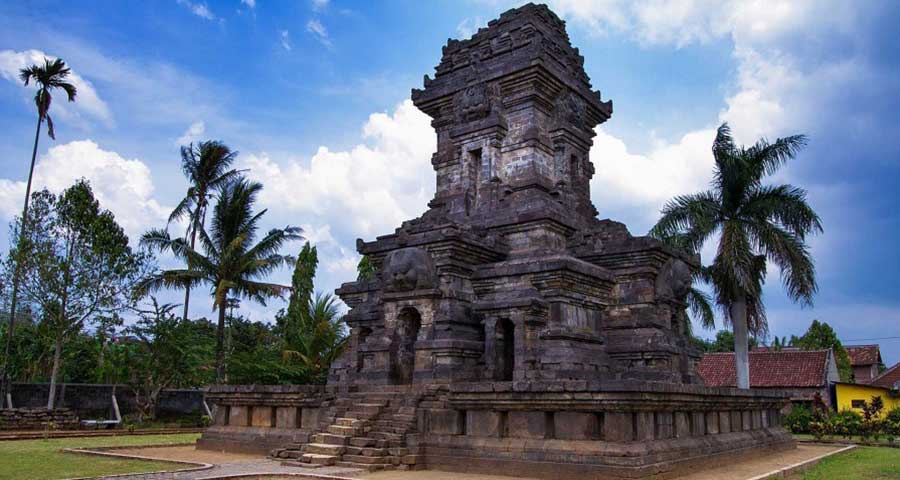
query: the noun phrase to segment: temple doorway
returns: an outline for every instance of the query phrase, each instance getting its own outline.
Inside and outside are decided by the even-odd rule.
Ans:
[[[407,307],[400,311],[394,336],[394,344],[392,350],[392,358],[391,379],[393,384],[411,384],[413,379],[413,373],[415,369],[415,344],[421,325],[421,316],[415,308]]]
[[[505,318],[498,321],[496,327],[496,363],[495,374],[496,380],[505,381],[511,381],[513,378],[513,374],[515,363],[515,327],[511,320]]]

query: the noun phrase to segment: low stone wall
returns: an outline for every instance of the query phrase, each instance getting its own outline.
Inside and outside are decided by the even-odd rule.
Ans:
[[[48,428],[55,430],[62,430],[77,429],[79,426],[79,421],[76,415],[69,409],[58,409],[51,411],[39,408],[32,409],[28,408],[18,408],[14,409],[4,409],[0,410],[0,430],[42,430]]]
[[[199,448],[237,452],[266,453],[272,449],[296,442],[306,442],[311,434],[318,430],[322,409],[335,397],[335,391],[322,386],[306,385],[219,385],[210,387],[207,396],[208,401],[216,406],[212,426],[206,429],[197,444]]]
[[[604,475],[613,478],[663,478],[680,474],[684,471],[737,456],[793,447],[793,440],[781,427],[781,409],[788,399],[784,393],[709,388],[700,386],[642,382],[615,382],[599,383],[573,381],[569,382],[523,382],[456,384],[433,401],[420,404],[418,446],[428,468],[483,473],[502,471],[510,476],[517,474],[547,478],[580,478]]]

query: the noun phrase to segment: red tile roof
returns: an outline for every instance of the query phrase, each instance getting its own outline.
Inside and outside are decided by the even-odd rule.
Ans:
[[[828,350],[814,350],[812,351],[790,351],[764,352],[754,351],[749,353],[750,363],[750,387],[822,387],[826,386]],[[698,372],[707,386],[720,387],[736,387],[736,373],[733,353],[710,353],[704,355],[698,367]]]
[[[878,345],[857,345],[853,346],[844,346],[850,358],[851,364],[853,366],[861,366],[877,364],[881,362],[880,350]]]
[[[895,384],[900,383],[900,363],[898,363],[886,370],[869,382],[869,385],[873,385],[889,389],[893,389]]]

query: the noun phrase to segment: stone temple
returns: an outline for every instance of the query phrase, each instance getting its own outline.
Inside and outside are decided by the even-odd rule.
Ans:
[[[356,246],[377,268],[372,278],[346,283],[336,292],[351,309],[345,318],[351,333],[349,350],[332,366],[326,386],[216,386],[207,395],[217,405],[214,423],[199,442],[203,448],[261,451],[307,467],[333,464],[366,468],[428,468],[551,478],[665,478],[698,466],[794,445],[781,426],[780,410],[788,400],[780,393],[704,387],[695,370],[701,354],[686,335],[685,297],[699,259],[680,254],[652,238],[632,236],[622,223],[599,219],[590,198],[590,180],[596,169],[589,154],[595,127],[612,117],[612,103],[593,90],[577,49],[571,46],[563,22],[545,6],[529,4],[505,13],[465,41],[449,40],[433,78],[425,76],[423,89],[412,90],[413,103],[430,117],[437,134],[437,151],[430,160],[436,173],[436,193],[423,216],[403,223],[395,232]]]

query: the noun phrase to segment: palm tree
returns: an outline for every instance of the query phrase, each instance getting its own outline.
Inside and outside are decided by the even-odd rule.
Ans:
[[[211,229],[207,231],[202,225],[198,232],[203,253],[198,252],[182,238],[171,239],[166,230],[152,230],[142,235],[141,244],[155,250],[169,251],[176,257],[185,261],[189,268],[169,270],[158,272],[146,279],[139,288],[139,294],[165,288],[187,288],[205,284],[211,287],[214,309],[218,309],[218,322],[216,336],[216,381],[220,383],[224,380],[224,329],[228,300],[232,295],[254,300],[264,305],[266,299],[282,296],[290,287],[261,280],[278,268],[292,261],[291,257],[278,253],[285,242],[302,239],[300,228],[288,226],[282,229],[271,229],[258,243],[254,244],[260,220],[266,211],[254,214],[253,205],[263,185],[240,178],[223,186],[213,212]]]
[[[38,119],[35,136],[25,195],[22,217],[22,226],[19,235],[17,250],[22,253],[26,234],[29,202],[40,132],[45,119],[47,123],[48,135],[55,140],[55,133],[52,119],[49,114],[49,110],[52,100],[52,91],[57,88],[62,89],[70,102],[75,101],[77,90],[74,85],[66,81],[71,72],[63,60],[58,58],[51,61],[45,57],[43,66],[35,64],[29,67],[20,70],[20,78],[27,87],[33,81],[38,87],[34,99],[38,114]],[[17,259],[13,277],[13,287],[12,291],[5,349],[3,373],[0,377],[0,404],[5,401],[5,394],[8,390],[8,375],[7,366],[9,362],[12,335],[15,322],[21,266],[21,262]]]
[[[745,389],[749,387],[748,332],[764,334],[767,328],[764,307],[761,298],[768,260],[780,268],[782,281],[790,298],[809,306],[817,289],[814,264],[805,240],[809,234],[823,232],[819,217],[806,201],[806,190],[790,185],[762,185],[763,177],[774,174],[784,163],[793,158],[806,143],[805,135],[782,137],[771,143],[763,139],[748,147],[735,145],[728,124],[721,124],[712,148],[715,164],[712,188],[704,192],[676,197],[664,206],[661,218],[651,231],[651,235],[661,239],[677,237],[686,250],[696,253],[707,240],[718,234],[719,238],[717,252],[713,264],[698,271],[698,278],[712,285],[716,302],[734,329],[737,387]]]
[[[304,371],[308,372],[310,383],[324,383],[329,367],[343,351],[348,339],[342,321],[336,298],[332,295],[319,292],[309,302],[298,323],[288,325],[295,325],[298,331],[284,337],[293,339],[293,344],[286,342],[285,349],[283,353],[285,360],[298,359],[303,366]]]
[[[169,224],[186,216],[189,221],[185,237],[190,237],[190,247],[195,248],[197,231],[204,226],[209,199],[220,189],[229,182],[235,179],[239,171],[229,168],[237,156],[237,152],[233,152],[221,142],[215,141],[204,141],[196,145],[182,146],[180,150],[182,169],[190,184],[185,196],[171,213],[169,219]],[[190,286],[185,288],[185,297],[183,307],[183,319],[187,320],[190,297]]]

